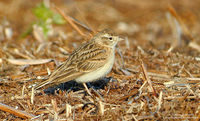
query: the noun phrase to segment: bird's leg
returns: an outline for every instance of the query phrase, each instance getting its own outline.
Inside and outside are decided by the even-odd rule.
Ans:
[[[85,88],[87,92],[91,97],[92,95],[89,90],[86,84],[87,83],[83,83],[83,85]]]

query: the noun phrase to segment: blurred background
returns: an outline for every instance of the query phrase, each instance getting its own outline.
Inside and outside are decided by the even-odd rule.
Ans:
[[[71,36],[73,31],[71,27],[68,22],[64,22],[58,17],[56,18],[57,15],[47,15],[52,13],[55,14],[59,14],[52,6],[56,6],[60,8],[67,15],[76,19],[80,22],[85,24],[95,30],[101,30],[105,28],[110,28],[118,33],[128,37],[131,39],[130,43],[136,43],[142,46],[152,46],[156,47],[160,49],[166,49],[168,48],[167,44],[171,43],[172,39],[172,29],[169,22],[167,18],[167,13],[169,12],[168,7],[172,6],[181,18],[184,23],[188,28],[195,38],[198,34],[199,30],[199,5],[200,1],[196,0],[191,1],[189,0],[181,0],[177,1],[171,0],[162,0],[164,1],[156,0],[90,0],[58,0],[54,1],[46,0],[42,1],[42,0],[29,1],[23,0],[17,0],[13,1],[0,1],[0,14],[1,30],[0,41],[4,41],[5,36],[12,36],[6,38],[11,38],[20,41],[19,37],[31,36],[32,32],[31,28],[32,29],[35,24],[45,30],[44,31],[45,36],[49,36],[48,39],[62,33],[65,38],[66,41],[70,41],[75,40]],[[2,35],[2,33],[6,27],[10,27],[12,35]],[[50,9],[45,11],[45,7]],[[39,14],[47,14],[43,16]],[[44,6],[40,5],[44,3]],[[84,39],[78,38],[76,38],[82,40]]]

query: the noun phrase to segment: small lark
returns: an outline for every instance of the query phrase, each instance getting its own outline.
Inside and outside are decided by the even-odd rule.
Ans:
[[[65,62],[50,75],[49,79],[39,84],[33,88],[38,89],[48,84],[55,85],[57,85],[61,83],[67,82],[71,80],[74,80],[79,83],[83,83],[87,91],[87,88],[85,84],[85,83],[94,81],[104,77],[110,72],[113,66],[115,55],[115,47],[118,42],[119,41],[124,40],[118,36],[114,34],[111,30],[106,29],[98,33],[90,40],[86,43],[82,45],[78,48],[73,51],[73,52]]]

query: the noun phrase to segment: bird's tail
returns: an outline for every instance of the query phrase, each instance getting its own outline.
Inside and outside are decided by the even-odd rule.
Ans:
[[[39,89],[44,86],[53,82],[51,81],[54,79],[50,78],[40,83],[35,86],[34,87],[35,90]]]

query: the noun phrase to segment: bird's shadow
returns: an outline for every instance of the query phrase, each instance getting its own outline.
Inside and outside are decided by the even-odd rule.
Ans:
[[[53,94],[59,90],[66,91],[70,90],[71,91],[75,91],[73,92],[78,91],[84,89],[85,89],[83,85],[83,84],[75,82],[76,81],[70,81],[68,82],[59,84],[59,85],[52,87],[50,87],[44,90],[44,93],[47,94]],[[104,78],[103,78],[94,82],[86,83],[88,88],[92,88],[96,90],[100,89],[104,89],[105,85],[106,87],[107,85],[111,80],[114,81],[116,81],[111,78],[113,77],[106,77]]]

